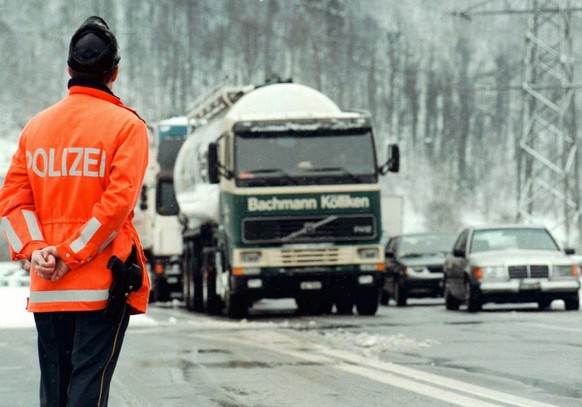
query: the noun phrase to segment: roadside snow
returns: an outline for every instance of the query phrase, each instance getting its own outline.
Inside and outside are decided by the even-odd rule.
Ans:
[[[0,329],[11,328],[34,328],[34,321],[33,314],[26,311],[27,298],[29,291],[28,287],[0,287]],[[137,315],[130,318],[130,326],[139,325],[155,325],[156,323],[152,318],[146,315]]]

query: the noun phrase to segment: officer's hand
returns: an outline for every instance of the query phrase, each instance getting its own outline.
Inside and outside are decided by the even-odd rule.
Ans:
[[[57,250],[55,246],[49,246],[41,250],[46,257],[54,257],[56,261],[54,271],[50,279],[52,281],[56,281],[63,277],[69,270],[69,268],[59,255]]]
[[[63,277],[69,270],[69,268],[66,264],[61,258],[57,258],[56,267],[55,266],[55,271],[51,279],[52,281],[56,281]]]
[[[48,252],[44,250],[36,250],[32,253],[30,262],[31,264],[31,271],[33,268],[40,277],[47,280],[51,280],[55,271],[57,261],[55,256]]]

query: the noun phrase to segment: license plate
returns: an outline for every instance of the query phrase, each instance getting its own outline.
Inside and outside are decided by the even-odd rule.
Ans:
[[[170,284],[177,284],[178,282],[178,278],[176,277],[171,277],[167,278],[167,283]]]
[[[520,290],[525,291],[533,291],[540,290],[541,288],[540,282],[522,282],[520,285]]]
[[[317,281],[304,281],[306,282],[301,282],[300,286],[301,290],[317,290],[321,289],[322,285],[321,282]]]

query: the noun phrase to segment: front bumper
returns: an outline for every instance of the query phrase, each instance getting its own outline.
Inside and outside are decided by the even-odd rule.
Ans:
[[[264,298],[293,298],[310,293],[321,293],[325,295],[333,295],[337,293],[351,293],[356,294],[363,291],[376,290],[383,286],[384,274],[380,272],[344,272],[340,273],[311,272],[307,273],[288,273],[245,275],[230,275],[230,285],[232,293],[244,296],[254,301]]]
[[[498,281],[494,282],[480,282],[477,296],[482,300],[494,302],[533,302],[545,300],[564,299],[575,297],[580,289],[580,282],[574,279],[552,280],[526,279],[522,280]]]
[[[402,286],[406,292],[409,297],[442,296],[443,292],[443,277],[435,278],[411,278],[410,276],[403,281]]]

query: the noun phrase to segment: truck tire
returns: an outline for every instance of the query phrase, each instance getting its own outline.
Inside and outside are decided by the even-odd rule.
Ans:
[[[225,314],[228,318],[235,319],[241,319],[246,317],[248,310],[248,305],[243,296],[239,294],[233,294],[227,286],[226,291],[224,309]]]
[[[182,269],[183,279],[183,298],[186,308],[191,311],[195,311],[194,292],[194,282],[192,273],[193,267],[193,255],[192,242],[189,241],[184,244],[183,265]]]
[[[367,290],[360,292],[356,300],[356,308],[359,315],[375,315],[378,309],[379,305],[379,292],[377,289]]]
[[[205,272],[203,280],[204,300],[204,308],[207,314],[212,315],[221,315],[223,307],[222,302],[219,296],[216,291],[216,270],[212,267]]]
[[[156,279],[153,290],[153,296],[157,302],[166,302],[170,300],[170,291],[167,283],[164,277],[154,276],[155,281]]]

